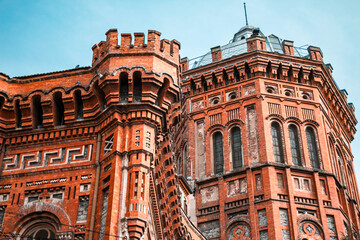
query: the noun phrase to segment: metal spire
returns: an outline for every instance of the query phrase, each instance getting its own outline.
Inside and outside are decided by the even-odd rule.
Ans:
[[[247,12],[246,9],[246,4],[244,1],[244,8],[245,14],[246,26],[248,26]]]

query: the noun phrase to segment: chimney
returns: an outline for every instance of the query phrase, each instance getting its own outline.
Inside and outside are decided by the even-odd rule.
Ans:
[[[308,49],[309,54],[310,58],[310,59],[315,60],[322,61],[323,59],[323,55],[321,49],[318,47],[313,46],[309,46]]]
[[[286,55],[292,55],[293,57],[294,53],[293,41],[288,40],[284,40],[282,43],[283,50]]]
[[[181,72],[185,71],[189,69],[189,65],[188,58],[186,57],[182,58],[181,57],[180,64],[181,68]]]
[[[255,28],[253,31],[252,35],[248,38],[246,39],[247,43],[247,51],[249,52],[255,50],[266,50],[266,38],[260,34],[260,30],[259,28]]]
[[[221,60],[222,60],[222,54],[220,46],[216,46],[216,47],[211,48],[212,60],[214,62]]]

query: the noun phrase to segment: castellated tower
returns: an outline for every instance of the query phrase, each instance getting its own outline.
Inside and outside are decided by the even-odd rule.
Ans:
[[[159,31],[149,31],[147,37],[142,33],[122,34],[119,40],[117,29],[111,29],[106,34],[106,40],[93,46],[93,55],[92,66],[36,75],[10,78],[4,74],[0,75],[1,90],[0,95],[1,178],[0,183],[0,220],[1,236],[17,239],[25,237],[37,239],[166,239],[181,238],[181,225],[174,171],[162,173],[157,169],[156,177],[170,179],[171,183],[163,182],[169,186],[174,186],[171,190],[161,189],[163,195],[158,197],[155,180],[155,164],[159,145],[165,153],[168,148],[168,115],[179,101],[179,54],[180,44],[175,40],[161,40]],[[160,201],[169,201],[169,196],[174,196],[167,207],[169,216],[160,212]],[[171,151],[165,160],[171,161]],[[175,221],[172,228],[168,220]]]

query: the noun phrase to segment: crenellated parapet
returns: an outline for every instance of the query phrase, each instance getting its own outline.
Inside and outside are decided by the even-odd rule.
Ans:
[[[160,39],[161,33],[154,30],[149,30],[147,36],[143,33],[134,33],[133,35],[128,33],[122,33],[119,40],[118,33],[116,29],[110,29],[106,34],[106,41],[102,41],[92,47],[93,52],[93,56],[92,65],[95,66],[102,61],[109,54],[122,54],[127,55],[132,54],[136,55],[153,54],[172,62],[172,63],[177,64],[179,63],[179,57],[180,43],[176,40]],[[144,38],[147,37],[147,40]]]

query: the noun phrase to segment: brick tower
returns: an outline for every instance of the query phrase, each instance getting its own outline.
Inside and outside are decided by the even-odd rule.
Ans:
[[[333,78],[331,65],[323,62],[321,49],[317,47],[297,48],[290,40],[282,40],[274,35],[265,36],[257,27],[245,26],[236,33],[229,44],[212,48],[207,54],[191,60],[179,57],[180,44],[175,40],[160,40],[160,32],[122,34],[119,40],[116,28],[106,32],[106,40],[93,46],[92,67],[81,67],[57,72],[10,78],[0,72],[0,239],[101,239],[143,240],[268,239],[327,239],[358,238],[360,226],[359,195],[353,168],[353,158],[350,145],[356,131],[353,105],[347,102],[347,92],[338,88]]]
[[[354,137],[356,121],[352,104],[347,102],[347,94],[345,90],[340,90],[332,77],[332,69],[330,64],[324,64],[320,48],[311,46],[304,49],[295,47],[292,41],[282,40],[274,35],[264,36],[260,29],[245,25],[228,44],[212,48],[210,52],[200,57],[190,60],[186,58],[181,59],[182,113],[184,117],[180,121],[180,130],[177,136],[177,155],[180,186],[189,186],[194,192],[194,205],[188,204],[188,212],[192,219],[196,219],[197,228],[209,239],[342,239],[347,236],[351,239],[359,236],[358,232],[360,227],[359,194],[355,178],[350,143]]]
[[[170,240],[176,232],[179,239],[181,225],[174,171],[162,172],[158,167],[156,174],[157,178],[163,178],[169,189],[161,189],[163,195],[158,197],[155,183],[155,163],[163,161],[156,157],[160,146],[163,153],[169,149],[168,122],[169,114],[179,101],[179,52],[180,44],[175,40],[161,40],[159,31],[149,31],[146,42],[144,33],[135,33],[133,40],[131,34],[121,34],[121,44],[118,44],[118,34],[116,29],[111,29],[106,34],[106,40],[93,46],[93,55],[92,66],[51,73],[11,78],[4,74],[0,76],[1,85],[0,102],[1,173],[0,188],[0,223],[2,236],[19,239],[25,237],[38,239],[162,239],[166,235]],[[161,212],[159,202],[172,204],[166,207],[171,218]],[[171,152],[161,158],[173,169]],[[168,218],[174,221],[175,227],[167,224]]]

